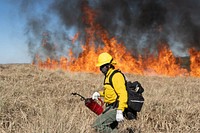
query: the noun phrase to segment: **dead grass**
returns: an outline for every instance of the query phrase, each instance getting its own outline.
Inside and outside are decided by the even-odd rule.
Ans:
[[[84,103],[77,97],[69,95],[73,92],[77,92],[86,97],[90,97],[95,90],[102,88],[103,75],[99,74],[83,73],[66,73],[58,70],[56,71],[41,70],[34,66],[27,64],[15,64],[11,65],[0,65],[0,132],[4,133],[94,133],[93,129],[90,126],[96,117],[97,116],[84,106]],[[199,111],[200,103],[200,78],[184,77],[177,77],[173,78],[165,77],[154,77],[138,76],[127,74],[128,80],[137,80],[141,82],[145,89],[144,95],[145,99],[145,103],[142,110],[139,114],[138,120],[130,121],[126,121],[120,124],[120,130],[122,131],[129,127],[133,127],[137,132],[148,133],[175,133],[179,132],[184,133],[196,133],[200,132],[200,109]]]

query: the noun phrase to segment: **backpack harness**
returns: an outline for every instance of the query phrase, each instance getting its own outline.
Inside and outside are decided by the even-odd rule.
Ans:
[[[114,70],[111,74],[109,78],[109,83],[105,83],[106,76],[104,80],[104,85],[110,85],[114,90],[117,96],[116,101],[118,104],[118,99],[119,97],[115,89],[114,88],[112,81],[112,76],[113,78],[114,74],[120,72],[123,76],[125,80],[125,84],[128,95],[128,98],[127,103],[128,107],[127,110],[131,110],[131,112],[140,112],[144,102],[144,96],[143,98],[142,94],[144,91],[143,87],[141,85],[138,81],[133,82],[127,81],[124,74],[119,70]]]

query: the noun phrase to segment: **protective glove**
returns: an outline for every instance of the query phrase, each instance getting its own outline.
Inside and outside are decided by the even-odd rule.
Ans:
[[[101,95],[97,92],[94,92],[92,96],[93,101],[94,100],[98,100],[98,99],[100,96]]]
[[[124,120],[123,115],[123,114],[122,110],[117,110],[116,117],[116,121],[118,121],[119,122]]]

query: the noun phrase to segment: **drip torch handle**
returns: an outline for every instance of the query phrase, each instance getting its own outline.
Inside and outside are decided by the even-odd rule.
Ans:
[[[102,107],[104,104],[104,102],[100,99],[102,98],[98,98],[99,102],[100,101]]]

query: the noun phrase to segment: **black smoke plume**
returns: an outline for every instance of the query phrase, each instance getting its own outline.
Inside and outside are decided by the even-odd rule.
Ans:
[[[80,44],[84,42],[85,34],[85,29],[88,25],[84,23],[83,18],[84,15],[82,11],[83,4],[86,4],[92,8],[96,13],[95,22],[99,24],[108,31],[110,37],[115,37],[129,49],[131,49],[133,54],[138,53],[143,54],[144,49],[148,49],[151,53],[155,51],[159,42],[167,42],[175,55],[182,56],[187,55],[188,49],[192,47],[200,51],[200,0],[52,0],[49,2],[42,2],[38,0],[21,0],[21,10],[27,21],[26,30],[27,39],[29,46],[31,55],[39,54],[50,55],[53,59],[61,55],[66,55],[69,48],[71,48],[77,53],[81,53]],[[72,38],[76,31],[80,33],[79,39],[77,43],[72,45]],[[41,8],[39,14],[37,8]],[[44,47],[41,47],[42,43]]]

